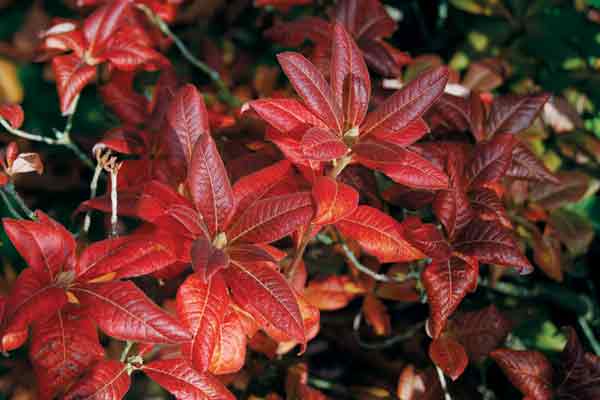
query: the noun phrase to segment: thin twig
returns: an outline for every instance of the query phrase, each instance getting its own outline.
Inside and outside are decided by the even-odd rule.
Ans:
[[[417,323],[401,334],[390,337],[380,342],[372,343],[363,341],[360,336],[360,327],[362,320],[362,312],[359,312],[356,316],[353,323],[353,334],[359,346],[368,350],[379,350],[388,348],[413,337],[419,330],[423,329],[425,323],[424,321]]]
[[[220,98],[230,106],[236,108],[241,106],[241,101],[231,93],[229,89],[221,78],[219,73],[193,55],[187,47],[175,33],[173,33],[168,24],[146,6],[138,3],[137,7],[146,15],[150,22],[156,26],[160,31],[170,39],[171,39],[182,55],[193,65],[206,74],[216,87]]]
[[[592,329],[589,325],[587,320],[583,317],[579,317],[578,322],[583,332],[590,344],[594,353],[598,356],[600,356],[600,344],[596,338]]]
[[[90,157],[85,154],[70,137],[70,132],[72,128],[72,122],[73,114],[69,115],[64,131],[54,130],[54,133],[56,137],[55,139],[40,135],[32,134],[22,130],[13,127],[4,119],[0,118],[0,123],[10,134],[29,140],[44,143],[49,145],[66,147],[76,154],[81,161],[87,166],[93,169],[94,168],[94,164]]]
[[[129,353],[134,344],[134,342],[132,341],[127,341],[121,354],[120,359],[121,362],[125,362],[127,359]]]
[[[452,398],[448,390],[446,380],[443,372],[437,365],[435,366],[439,381],[441,386],[444,393],[444,400],[452,400]]]
[[[94,173],[93,177],[90,184],[90,199],[95,198],[97,193],[97,188],[100,175],[103,169],[101,161],[100,156],[97,157],[97,162]],[[88,233],[91,225],[91,210],[88,210],[85,215],[83,227],[83,231],[86,235]]]
[[[295,274],[299,264],[302,260],[304,254],[308,244],[309,243],[312,230],[312,226],[310,223],[305,227],[306,229],[303,235],[300,243],[294,255],[294,257],[288,268],[286,276],[293,277]]]
[[[375,280],[381,282],[397,282],[393,279],[384,274],[380,274],[373,271],[367,267],[362,264],[354,254],[347,244],[340,236],[340,240],[339,244],[345,255],[351,262],[353,267],[357,269],[361,272],[369,276]]]
[[[29,208],[25,202],[18,193],[15,188],[13,183],[11,182],[4,186],[3,191],[10,196],[23,211],[28,219],[36,220],[37,218],[34,212]]]
[[[0,195],[5,203],[8,210],[13,217],[18,219],[22,219],[23,217],[14,207],[11,202],[4,190],[4,188],[0,188]]]

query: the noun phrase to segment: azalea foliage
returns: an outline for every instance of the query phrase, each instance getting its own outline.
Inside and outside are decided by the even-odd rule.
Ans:
[[[129,390],[134,376],[144,374],[178,399],[235,399],[236,383],[255,355],[301,357],[320,332],[322,313],[343,310],[360,297],[359,317],[347,329],[361,335],[360,321],[365,320],[372,337],[392,336],[395,330],[391,310],[397,305],[427,304],[429,310],[415,330],[430,336],[424,350],[429,368],[403,367],[396,394],[401,399],[441,398],[449,392],[444,376],[457,381],[471,364],[482,364],[490,356],[527,400],[598,398],[599,357],[585,351],[574,329],[569,328],[567,344],[556,366],[540,352],[505,348],[513,323],[498,306],[461,308],[482,282],[491,286],[505,275],[527,275],[539,268],[554,281],[562,281],[561,245],[575,255],[583,248],[565,232],[577,219],[561,206],[586,196],[591,186],[588,176],[577,172],[551,170],[537,154],[526,133],[550,103],[550,93],[495,94],[496,80],[477,87],[471,74],[461,81],[457,72],[439,62],[411,57],[390,44],[398,24],[379,0],[341,0],[318,16],[278,19],[263,37],[290,48],[303,46],[303,52],[283,51],[276,58],[288,88],[228,104],[226,97],[185,82],[165,54],[172,45],[168,24],[175,21],[181,1],[77,1],[86,12],[81,19],[56,19],[41,34],[36,59],[51,66],[63,116],[74,114],[83,89],[96,83],[99,98],[119,122],[93,146],[92,155],[107,173],[106,191],[82,202],[72,217],[78,222],[105,213],[112,232],[104,240],[90,241],[86,229],[75,234],[39,209],[24,219],[3,218],[4,232],[26,265],[0,300],[0,350],[5,354],[26,346],[41,399],[122,399]],[[11,143],[1,153],[0,185],[13,192],[15,175],[45,171],[40,157]],[[288,369],[285,384],[288,399],[323,399],[327,397],[309,384],[309,369],[301,361]],[[304,256],[314,249],[343,259],[343,269],[332,274],[310,271]],[[6,131],[23,136],[24,111],[15,104],[0,106],[0,121]],[[307,6],[311,1],[256,1],[254,7],[277,8],[282,16],[293,6]],[[156,76],[150,94],[136,91],[135,78],[148,71]],[[125,346],[121,358],[104,347],[106,337]],[[228,136],[228,128],[252,126],[253,134]],[[149,280],[165,288],[166,297],[146,290]],[[490,60],[473,68],[494,68]]]

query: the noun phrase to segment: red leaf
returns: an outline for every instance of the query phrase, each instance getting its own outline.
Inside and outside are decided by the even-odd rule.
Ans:
[[[37,211],[38,221],[17,220],[5,218],[3,224],[5,232],[19,253],[24,259],[29,267],[38,273],[52,279],[63,270],[68,268],[73,259],[76,245],[73,237],[64,227],[41,212]]]
[[[86,308],[86,314],[93,318],[102,330],[111,336],[121,340],[129,340],[146,343],[167,344],[177,344],[190,340],[190,335],[177,320],[169,315],[155,304],[132,282],[110,282],[74,287],[72,290],[80,301]]]
[[[504,341],[510,332],[512,323],[504,317],[494,305],[490,306],[477,311],[461,313],[453,319],[449,321],[447,331],[451,332],[463,346],[469,356],[470,360],[478,363],[483,361],[488,355],[492,351],[498,348]]]
[[[432,206],[435,214],[442,224],[443,224],[447,234],[451,239],[470,222],[473,216],[473,212],[470,206],[470,202],[466,192],[466,183],[464,177],[464,168],[465,166],[464,153],[457,149],[446,149],[447,153],[446,168],[450,181],[450,190],[442,191],[437,192]]]
[[[354,90],[350,90],[351,95],[361,84],[354,85],[354,79],[358,79],[362,83],[362,88],[354,93],[362,93],[358,96],[351,96],[354,101],[349,102],[344,110],[345,117],[354,116],[356,117],[346,120],[345,128],[348,129],[361,123],[365,115],[368,104],[371,94],[371,89],[370,76],[366,65],[360,50],[350,35],[342,25],[334,22],[333,31],[332,52],[330,78],[333,95],[341,110],[344,105],[344,88],[350,85]]]
[[[353,150],[358,161],[362,164],[370,168],[378,170],[382,172],[398,183],[414,188],[431,190],[444,189],[448,187],[448,177],[432,163],[416,153],[390,143],[369,141],[364,143],[359,143],[353,146]]]
[[[486,126],[488,137],[492,137],[497,133],[505,133],[516,134],[524,130],[530,126],[551,95],[545,93],[534,95],[507,95],[497,98],[492,105]]]
[[[206,373],[200,373],[196,371],[185,361],[181,359],[172,359],[168,360],[161,360],[152,362],[143,366],[143,371],[152,379],[172,394],[178,399],[185,400],[235,400],[235,398],[219,380],[211,375]]]
[[[236,215],[238,215],[262,198],[274,187],[285,179],[290,179],[291,164],[288,160],[283,160],[239,179],[232,187],[235,204]]]
[[[510,229],[512,226],[509,217],[502,201],[494,191],[489,189],[481,189],[474,191],[471,195],[470,202],[473,210],[477,215],[478,218],[488,221],[497,221],[505,227]]]
[[[95,325],[89,319],[82,319],[73,314],[62,311],[54,312],[51,318],[44,322],[34,324],[32,331],[32,338],[29,350],[29,357],[34,367],[39,388],[40,397],[51,399],[71,384],[94,362],[104,357],[104,350],[100,344]]]
[[[303,100],[307,108],[316,115],[331,129],[339,134],[343,133],[343,119],[340,106],[335,100],[331,89],[324,77],[312,63],[299,53],[285,52],[277,55],[279,62],[290,82],[298,94]]]
[[[399,132],[393,132],[390,134],[385,134],[375,135],[379,139],[403,147],[409,146],[419,140],[426,134],[430,132],[429,126],[427,124],[422,118],[418,118],[405,127]]]
[[[495,182],[504,176],[511,164],[513,148],[516,143],[516,139],[511,134],[498,134],[488,141],[478,143],[468,167],[465,172],[466,174],[467,186],[471,188],[476,188],[481,187],[487,183]]]
[[[425,288],[430,308],[430,327],[431,336],[435,339],[439,338],[445,326],[448,319],[458,307],[466,295],[476,290],[479,271],[476,259],[466,260],[457,257],[453,257],[445,261],[435,262],[429,265],[422,274],[423,285]]]
[[[295,131],[302,127],[313,126],[328,129],[328,126],[302,104],[296,100],[290,99],[279,98],[277,99],[260,99],[248,103],[248,107],[254,111],[266,122],[278,131],[283,132],[288,132]]]
[[[296,297],[288,283],[280,273],[269,266],[259,263],[239,262],[232,260],[230,268],[225,271],[227,283],[231,290],[234,300],[260,323],[263,329],[272,325],[286,336],[286,340],[294,340],[301,343],[306,342],[303,322]]]
[[[519,142],[514,146],[512,156],[512,162],[506,173],[506,175],[513,178],[537,181],[544,181],[556,184],[560,183],[560,180],[546,168],[543,162],[523,143]]]
[[[290,234],[300,227],[305,226],[312,219],[313,213],[312,199],[309,192],[299,192],[291,194],[276,196],[260,200],[244,211],[227,230],[227,237],[230,244],[237,241],[247,243],[269,243],[282,238]]]
[[[401,131],[414,121],[423,115],[423,114],[442,94],[448,79],[448,70],[444,67],[439,67],[428,71],[422,74],[391,96],[374,111],[368,114],[362,126],[360,132],[361,136],[372,134],[373,135],[387,135]]]
[[[192,334],[191,342],[183,344],[182,349],[184,356],[190,360],[193,367],[200,372],[205,372],[208,368],[212,358],[215,347],[219,338],[220,330],[229,306],[229,297],[225,283],[221,274],[217,274],[207,281],[197,274],[191,274],[179,288],[177,294],[177,312],[179,317],[190,330]]]
[[[468,364],[468,357],[462,345],[456,341],[450,338],[440,338],[432,341],[429,347],[429,355],[433,362],[447,375],[453,380],[457,379],[462,375]]]
[[[119,400],[123,398],[129,389],[131,383],[131,379],[124,364],[120,362],[112,360],[105,360],[98,363],[81,378],[79,382],[69,389],[64,400],[90,399],[91,400]]]
[[[113,36],[120,27],[126,12],[129,6],[130,0],[117,0],[108,3],[108,4],[99,8],[92,14],[86,18],[83,27],[83,32],[89,47],[89,52],[93,55],[104,46],[109,39]]]
[[[174,131],[176,135],[188,165],[190,166],[195,145],[200,137],[210,135],[210,131],[208,115],[204,101],[194,85],[188,84],[180,89],[170,103],[167,113],[167,118],[171,127]]]
[[[575,397],[582,400],[592,400],[597,399],[600,394],[600,388],[597,383],[600,376],[600,357],[591,353],[585,353],[581,343],[575,331],[571,326],[565,330],[568,337],[567,343],[560,357],[561,361],[560,379],[556,381],[561,382],[557,390],[558,399],[567,399]]]
[[[384,304],[373,294],[367,294],[364,299],[362,307],[362,311],[369,326],[372,327],[375,334],[381,336],[388,336],[391,332],[391,326],[390,317]]]
[[[587,192],[590,185],[590,178],[585,174],[579,171],[560,171],[556,177],[561,181],[557,184],[549,182],[539,183],[533,187],[530,193],[530,199],[547,210],[555,210],[569,203],[579,202]]]
[[[341,276],[333,275],[325,278],[310,281],[303,295],[308,302],[321,310],[331,311],[341,309],[348,305],[351,300],[356,297],[356,295],[363,291],[355,284],[354,284],[350,277],[345,275]]]
[[[204,238],[199,238],[194,241],[191,250],[191,257],[193,269],[198,272],[203,281],[205,282],[212,278],[217,272],[225,268],[229,265],[229,256],[220,249],[214,247],[210,241]]]
[[[52,67],[57,86],[58,93],[60,100],[60,108],[63,116],[69,115],[74,112],[75,101],[85,86],[95,79],[96,75],[96,68],[82,62],[79,57],[73,54],[54,57],[52,61]]]
[[[169,66],[169,60],[160,53],[152,48],[146,43],[140,40],[140,35],[145,34],[136,26],[125,25],[115,34],[110,38],[106,45],[106,49],[98,57],[102,59],[107,59],[111,65],[120,70],[132,72],[142,67],[146,70],[150,71],[154,71],[160,68]]]
[[[106,240],[94,243],[86,248],[80,256],[76,269],[78,281],[87,281],[111,272],[116,272],[115,277],[130,277],[146,275],[159,270],[177,261],[176,257],[168,240],[159,236],[130,236]]]
[[[315,216],[312,223],[320,225],[332,224],[347,217],[355,211],[358,206],[359,198],[359,193],[352,187],[339,182],[329,177],[321,176],[313,184],[312,194],[316,207]]]
[[[118,116],[121,121],[135,125],[140,125],[146,122],[148,115],[147,109],[148,103],[144,96],[133,89],[133,85],[134,73],[114,71],[108,83],[100,87],[99,89],[103,102]]]
[[[451,254],[451,246],[437,227],[432,224],[423,224],[419,219],[411,220],[407,219],[402,223],[407,240],[429,257],[435,260],[442,261],[448,259]]]
[[[10,126],[16,129],[20,128],[24,120],[24,114],[23,110],[20,105],[14,104],[9,104],[5,105],[0,105],[0,117],[8,122]]]
[[[246,352],[246,334],[243,328],[242,324],[235,311],[231,309],[226,314],[223,322],[220,326],[218,337],[213,353],[209,370],[213,374],[218,375],[229,374],[237,372],[242,368],[245,362]]]
[[[2,334],[2,348],[6,351],[12,350],[10,343],[17,347],[23,343],[12,342],[16,339],[22,338],[22,331],[26,330],[29,325],[34,322],[41,322],[53,315],[56,311],[61,309],[67,302],[67,297],[64,289],[56,286],[46,276],[31,268],[26,268],[20,273],[11,290],[8,297],[5,308],[5,328]]]
[[[334,160],[342,156],[348,152],[348,148],[339,136],[335,135],[331,130],[313,127],[313,128],[308,129],[302,138],[301,145],[302,153],[307,160],[316,161],[329,161]]]
[[[526,257],[521,252],[511,230],[507,229],[495,222],[490,222],[478,220],[474,220],[459,235],[454,242],[454,246],[457,251],[467,255],[476,257],[481,263],[496,264],[513,267],[517,269],[521,274],[526,274],[532,272],[533,268]]]
[[[544,355],[536,351],[522,351],[506,349],[500,349],[492,352],[490,355],[498,364],[513,385],[523,393],[528,399],[537,400],[549,400],[553,398],[552,384],[553,374],[552,366]]]
[[[420,259],[425,257],[422,253],[406,241],[402,233],[402,227],[398,222],[388,215],[374,208],[367,206],[359,206],[354,213],[343,220],[339,221],[336,225],[342,234],[356,241],[369,253],[378,258],[380,262],[384,263],[393,262],[406,262]]]
[[[201,136],[196,143],[193,151],[188,178],[188,186],[196,207],[202,215],[211,236],[215,235],[226,227],[234,210],[234,199],[228,175],[214,141],[210,135],[206,134]]]

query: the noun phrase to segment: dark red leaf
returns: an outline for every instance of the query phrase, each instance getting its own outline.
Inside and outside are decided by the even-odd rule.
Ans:
[[[81,92],[86,85],[96,78],[96,68],[82,62],[79,57],[73,54],[59,56],[52,59],[52,67],[60,100],[60,107],[61,111],[64,116],[74,113],[75,102]]]
[[[433,362],[447,375],[453,380],[457,379],[462,375],[468,364],[468,357],[462,345],[453,339],[444,337],[432,341],[429,347],[429,355]]]
[[[513,385],[523,393],[528,399],[537,400],[549,400],[553,398],[552,382],[553,376],[553,371],[550,363],[544,355],[536,351],[524,351],[505,349],[500,349],[492,352],[490,355],[498,364]]]
[[[486,126],[488,138],[492,137],[497,133],[517,134],[530,126],[551,95],[545,93],[534,95],[507,95],[497,98],[492,105]]]
[[[511,134],[498,134],[488,141],[478,143],[475,149],[470,162],[465,172],[466,174],[467,186],[471,188],[476,188],[481,187],[486,184],[496,182],[504,176],[511,164],[513,148],[516,143],[516,139]]]
[[[512,162],[506,173],[506,175],[512,178],[539,181],[544,181],[556,184],[560,183],[560,180],[546,168],[542,161],[523,143],[519,142],[514,146],[512,156]]]
[[[474,259],[462,259],[457,257],[453,257],[445,261],[434,262],[427,267],[422,275],[422,281],[425,288],[430,309],[430,316],[429,327],[432,337],[436,339],[440,337],[448,319],[458,307],[464,298],[469,292],[473,292],[477,287],[477,281],[479,273],[478,262]]]
[[[474,220],[459,234],[454,243],[454,248],[458,251],[464,254],[476,257],[481,263],[497,264],[516,268],[522,274],[526,274],[532,272],[533,268],[526,257],[522,253],[513,235],[512,231],[502,226],[498,223],[478,220]]]

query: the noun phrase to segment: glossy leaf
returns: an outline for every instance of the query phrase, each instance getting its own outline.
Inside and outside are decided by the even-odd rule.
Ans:
[[[246,335],[241,322],[235,311],[231,309],[226,313],[223,323],[220,326],[219,333],[212,356],[211,363],[209,369],[210,372],[216,375],[231,374],[239,371],[244,366],[246,355]]]
[[[429,355],[433,362],[442,369],[443,372],[453,380],[457,379],[462,375],[468,364],[468,357],[462,345],[453,339],[449,338],[440,338],[432,341],[429,347]]]
[[[128,391],[131,384],[131,379],[124,364],[114,360],[106,360],[99,362],[82,377],[77,384],[70,388],[65,397],[65,400],[87,399],[94,400],[119,400],[123,398]]]
[[[308,129],[302,138],[301,145],[303,155],[307,160],[316,161],[330,161],[339,158],[347,153],[348,149],[340,137],[336,135],[330,130],[315,127]]]
[[[516,242],[511,231],[494,222],[475,220],[457,237],[454,243],[455,249],[464,254],[475,257],[482,263],[491,263],[514,267],[522,274],[530,273],[533,269],[527,258],[523,255]]]
[[[176,93],[175,97],[171,100],[167,114],[167,118],[171,127],[177,136],[180,147],[185,157],[185,161],[190,165],[195,146],[199,138],[204,135],[210,135],[208,115],[204,101],[194,85],[188,84],[183,87]]]
[[[188,184],[193,201],[202,215],[211,236],[215,235],[226,226],[234,210],[234,199],[228,175],[213,139],[209,134],[201,135],[194,147],[188,175]]]
[[[185,361],[181,359],[164,360],[154,361],[143,366],[143,371],[153,380],[176,397],[177,399],[186,400],[235,400],[235,398],[218,379],[207,373],[201,373],[196,371]]]
[[[122,340],[129,340],[146,343],[167,344],[178,344],[190,340],[190,335],[187,331],[179,322],[157,306],[132,282],[110,282],[75,287],[72,290],[82,304],[86,305],[85,314],[93,319],[103,331],[109,335]]]
[[[376,209],[368,206],[359,206],[354,213],[336,224],[337,227],[343,235],[352,239],[358,242],[364,250],[378,258],[380,262],[384,263],[391,262],[406,262],[424,258],[423,254],[413,246],[407,242],[402,233],[402,228],[400,224],[391,217]]]
[[[104,357],[104,350],[100,344],[95,325],[89,319],[83,319],[66,311],[57,311],[45,322],[34,324],[32,331],[32,338],[29,350],[29,356],[34,368],[39,388],[40,397],[49,399],[54,397],[72,383],[95,362]]]
[[[229,265],[229,257],[227,253],[213,246],[211,242],[205,238],[199,238],[193,242],[191,250],[191,256],[192,266],[195,271],[198,271],[199,275],[203,280],[205,282],[212,278],[215,274]]]
[[[508,95],[500,97],[494,101],[491,108],[489,117],[486,126],[488,137],[492,137],[497,133],[502,133],[515,134],[520,132],[529,127],[541,110],[543,106],[549,98],[549,94],[542,93],[535,95]]]
[[[514,136],[507,134],[500,134],[495,136],[489,141],[477,143],[475,150],[466,172],[467,185],[472,188],[477,188],[482,186],[487,183],[495,182],[504,176],[511,164],[513,148],[516,142]]]
[[[309,110],[316,115],[331,129],[341,134],[343,131],[343,120],[340,105],[335,101],[332,90],[323,76],[313,64],[299,53],[285,52],[277,55],[279,62],[290,82]]]
[[[185,357],[189,359],[193,367],[200,372],[206,372],[212,359],[214,350],[220,335],[221,326],[224,322],[225,314],[229,306],[229,296],[222,275],[218,273],[207,281],[197,274],[191,274],[179,288],[177,294],[177,313],[179,317],[192,333],[192,338],[190,342],[183,345],[182,350]]]
[[[315,215],[312,222],[319,225],[332,224],[347,217],[355,211],[358,206],[359,198],[359,193],[351,187],[328,177],[320,177],[313,183],[312,194],[316,208]]]
[[[514,146],[512,156],[512,162],[509,168],[506,172],[507,176],[514,178],[536,181],[544,181],[556,184],[560,183],[560,180],[546,168],[542,161],[523,143],[519,142]]]
[[[86,86],[96,77],[96,71],[95,67],[83,63],[78,56],[72,54],[55,57],[52,62],[52,67],[55,78],[57,82],[57,88],[60,100],[60,109],[63,115],[69,115],[73,113],[75,102],[83,89]]]
[[[412,122],[422,116],[427,110],[442,94],[448,78],[448,72],[446,68],[437,68],[425,72],[393,95],[384,102],[374,111],[368,114],[364,122],[361,127],[361,135],[386,135],[391,133],[398,132],[405,128]]]
[[[328,129],[328,125],[321,120],[301,103],[298,100],[281,98],[282,99],[260,99],[248,103],[248,107],[254,111],[266,122],[278,131],[285,132],[295,131],[302,127],[313,126]]]
[[[473,292],[477,287],[477,281],[479,273],[478,265],[476,259],[468,259],[464,260],[457,257],[453,257],[445,261],[435,262],[426,267],[422,275],[422,282],[426,292],[430,310],[429,328],[432,336],[435,339],[439,338],[445,326],[448,319],[458,307],[464,298],[469,292]]]
[[[254,317],[263,327],[273,326],[287,336],[287,340],[294,340],[301,343],[305,342],[304,328],[297,300],[291,288],[282,275],[272,267],[259,263],[241,263],[232,260],[230,268],[225,271],[227,283],[231,290],[233,298],[240,306]]]
[[[560,358],[561,362],[559,385],[556,390],[558,399],[566,399],[576,397],[582,400],[592,400],[596,398],[600,395],[600,388],[597,383],[600,376],[600,357],[591,353],[585,353],[584,349],[574,329],[570,327],[567,328],[568,340]]]
[[[550,400],[553,396],[552,386],[553,372],[552,367],[544,355],[535,351],[524,351],[504,349],[492,351],[491,356],[498,364],[512,384],[522,392],[524,396],[533,400]]]
[[[298,192],[296,193],[271,197],[260,200],[244,211],[227,230],[227,237],[229,242],[258,243],[269,243],[290,234],[300,227],[305,226],[313,217],[313,207],[311,195],[307,192]]]

